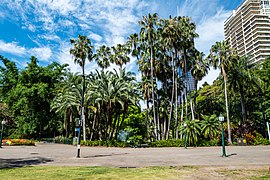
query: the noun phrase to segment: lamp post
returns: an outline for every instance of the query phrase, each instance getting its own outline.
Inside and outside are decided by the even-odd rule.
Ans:
[[[185,149],[187,149],[186,140],[186,136],[187,132],[185,131],[187,131],[186,128],[187,125],[185,121],[184,123],[184,145]]]
[[[81,132],[81,124],[82,122],[80,118],[76,118],[75,120],[76,122],[76,128],[75,133],[78,132],[78,136],[77,147],[77,156],[75,157],[80,158],[80,146],[81,138],[80,140]]]
[[[225,149],[225,145],[224,134],[223,121],[224,123],[224,116],[221,114],[220,113],[219,120],[220,121],[222,128],[222,157],[227,157]]]
[[[3,121],[2,119],[1,125],[2,123],[2,127],[0,139],[0,148],[2,148],[2,140],[3,136],[4,126],[6,123],[5,118]]]

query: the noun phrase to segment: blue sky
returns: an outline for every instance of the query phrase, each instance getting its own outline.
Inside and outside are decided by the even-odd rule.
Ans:
[[[138,20],[145,14],[157,12],[161,18],[167,18],[170,16],[183,15],[192,17],[197,26],[197,32],[200,36],[196,41],[196,47],[207,55],[211,46],[216,42],[224,39],[223,28],[223,22],[230,16],[231,12],[239,6],[242,0],[161,0],[38,0],[1,0],[0,7],[0,54],[16,62],[19,67],[24,67],[32,54],[37,57],[41,65],[46,65],[54,61],[61,63],[68,63],[73,72],[80,71],[80,67],[74,64],[72,58],[69,54],[69,50],[71,46],[69,42],[70,38],[76,38],[79,34],[88,36],[96,48],[104,44],[110,46],[124,42],[129,35],[135,32],[139,32]],[[132,59],[130,63],[126,65],[126,68],[131,71],[137,72],[136,64],[136,60]],[[211,82],[217,76],[217,72],[211,71],[203,81]],[[87,71],[94,70],[98,66],[94,63],[87,63],[86,67]],[[137,78],[140,79],[140,74],[137,74]]]

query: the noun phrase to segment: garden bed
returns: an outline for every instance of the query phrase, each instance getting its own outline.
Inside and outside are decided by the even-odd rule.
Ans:
[[[35,146],[35,141],[31,140],[23,139],[5,139],[3,140],[2,141],[2,146]]]

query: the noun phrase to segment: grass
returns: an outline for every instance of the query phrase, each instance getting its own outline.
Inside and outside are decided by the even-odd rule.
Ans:
[[[266,168],[256,169],[227,169],[223,167],[195,167],[191,166],[175,167],[155,167],[133,168],[121,168],[99,167],[80,167],[58,166],[54,167],[50,166],[32,166],[34,167],[10,168],[4,169],[0,169],[0,179],[10,180],[23,179],[36,179],[40,180],[45,179],[89,179],[93,180],[98,179],[136,179],[140,180],[149,179],[203,179],[222,179],[226,178],[237,179],[270,179],[270,174]]]

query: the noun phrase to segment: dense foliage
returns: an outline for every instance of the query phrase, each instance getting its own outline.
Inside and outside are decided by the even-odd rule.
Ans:
[[[94,47],[86,36],[80,36],[76,39],[71,40],[72,47],[69,53],[74,57],[74,62],[82,68],[82,75],[70,72],[68,65],[62,65],[54,63],[44,67],[39,65],[36,57],[31,57],[29,62],[24,69],[18,69],[15,63],[1,56],[2,65],[0,69],[0,92],[1,102],[0,107],[1,117],[8,121],[5,136],[21,138],[42,138],[59,137],[67,139],[75,136],[74,128],[82,124],[84,144],[93,146],[103,144],[109,145],[116,144],[123,146],[148,142],[152,146],[182,146],[184,137],[186,137],[188,145],[215,145],[219,144],[221,124],[218,120],[219,114],[224,114],[227,120],[224,126],[229,144],[236,138],[246,138],[250,144],[264,143],[267,136],[266,123],[270,118],[270,59],[260,62],[253,62],[251,57],[239,57],[235,51],[229,47],[228,42],[224,41],[218,42],[212,46],[208,57],[196,49],[194,39],[199,36],[196,32],[196,26],[189,17],[170,17],[166,19],[159,18],[157,14],[150,14],[139,20],[140,32],[130,35],[125,43],[109,47],[103,45],[99,47]],[[207,73],[211,66],[220,70],[220,75],[211,86],[205,82],[197,92],[197,84]],[[123,66],[130,61],[131,56],[137,59],[138,67],[143,79],[137,83],[135,74],[128,72]],[[85,65],[89,61],[96,61],[100,70],[85,72]],[[106,70],[112,63],[120,67],[111,71]],[[139,105],[139,100],[144,101],[146,108],[142,109]]]

